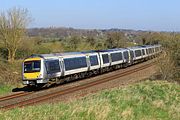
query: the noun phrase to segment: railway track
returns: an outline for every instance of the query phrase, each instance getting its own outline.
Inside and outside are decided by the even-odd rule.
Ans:
[[[32,92],[20,92],[18,93],[6,96],[0,98],[0,102],[1,102],[12,99],[20,97],[25,96],[32,94]]]
[[[94,81],[87,83],[85,83],[81,85],[73,87],[70,87],[63,90],[54,92],[40,96],[34,98],[26,99],[28,100],[17,101],[16,103],[5,105],[0,107],[0,109],[6,109],[4,110],[11,109],[18,107],[22,107],[30,105],[33,105],[38,103],[47,101],[47,100],[62,96],[67,94],[82,90],[88,88],[89,88],[96,85],[104,83],[109,81],[114,80],[121,77],[126,76],[133,73],[137,72],[152,66],[154,65],[154,63],[150,63],[148,64],[147,64],[137,68],[131,69],[127,71],[125,71],[120,74],[118,73],[112,76],[107,76],[109,77],[104,78]],[[15,97],[11,96],[5,98],[4,96],[4,98],[0,98],[0,103],[5,100],[10,99],[16,98],[16,96],[18,96],[18,93]],[[21,96],[20,92],[19,95],[19,96]],[[26,95],[25,93],[24,95]],[[23,93],[22,94],[23,96]],[[28,93],[27,94],[28,96]]]

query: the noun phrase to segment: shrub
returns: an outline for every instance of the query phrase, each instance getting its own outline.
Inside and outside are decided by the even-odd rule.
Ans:
[[[161,56],[160,57],[158,61],[159,68],[161,74],[163,79],[171,79],[180,80],[180,35],[176,34],[178,35],[171,35],[167,37],[168,39],[161,41],[161,43],[163,46],[163,53],[165,53]]]

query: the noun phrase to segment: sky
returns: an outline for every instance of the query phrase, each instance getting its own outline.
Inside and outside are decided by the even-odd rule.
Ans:
[[[180,0],[0,0],[0,13],[14,7],[28,8],[30,15],[33,19],[32,23],[29,26],[29,28],[38,27],[70,27],[84,29],[108,29],[112,28],[127,29],[141,30],[164,31],[180,31]]]

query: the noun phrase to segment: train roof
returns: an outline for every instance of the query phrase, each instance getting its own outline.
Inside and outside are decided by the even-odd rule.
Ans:
[[[149,48],[157,46],[162,46],[158,44],[154,45],[144,45],[138,46],[128,47],[128,49],[132,49],[145,48]]]
[[[34,54],[30,56],[35,57],[37,57],[35,56],[44,58],[47,57],[53,57],[58,56],[56,57],[60,56],[73,55],[79,55],[84,53],[76,52],[69,52],[65,53],[57,53],[43,54]]]
[[[137,46],[125,48],[116,48],[104,50],[93,50],[78,52],[71,52],[57,53],[43,54],[33,54],[28,58],[35,57],[39,57],[43,58],[54,57],[65,56],[82,55],[91,54],[99,52],[109,52],[120,51],[124,51],[129,49],[133,49],[146,48],[156,46],[162,46],[158,44],[156,45],[147,45]]]
[[[127,50],[124,48],[115,48],[115,49],[101,50],[92,50],[88,51],[76,52],[72,52],[58,53],[43,54],[33,54],[29,57],[39,57],[43,58],[54,57],[65,56],[82,55],[91,54],[99,52],[109,52],[123,50]]]
[[[101,50],[96,51],[99,52],[108,52],[119,51],[123,51],[128,49],[124,48],[112,48],[114,49]]]
[[[95,53],[97,52],[93,51],[84,51],[82,52],[69,52],[61,53],[57,53],[43,54],[33,54],[29,57],[39,57],[43,58],[52,57],[67,56],[70,56],[73,55],[71,56],[76,55],[84,55],[90,53],[88,54],[92,53],[90,54]]]

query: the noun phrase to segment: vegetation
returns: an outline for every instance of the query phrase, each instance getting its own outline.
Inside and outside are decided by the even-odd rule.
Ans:
[[[23,61],[16,61],[12,64],[10,64],[6,61],[0,61],[0,67],[1,65],[0,70],[0,95],[7,93],[12,91],[13,88],[23,86],[19,83],[21,83],[21,62]]]
[[[125,34],[121,32],[110,32],[109,34],[108,32],[108,37],[106,41],[107,47],[108,48],[121,48],[126,47],[127,39],[125,36]]]
[[[6,94],[11,92],[14,87],[13,85],[8,85],[0,84],[0,96],[6,95]]]
[[[157,59],[159,67],[159,72],[161,76],[161,79],[172,80],[176,80],[180,81],[180,34],[178,33],[165,33],[155,32],[153,33],[145,33],[141,36],[144,43],[147,44],[155,44],[160,43],[162,45],[163,49],[163,54]]]
[[[0,119],[18,120],[20,119],[29,120],[27,119],[35,120],[64,119],[82,120],[87,119],[109,120],[113,119],[122,119],[126,120],[131,119],[131,120],[136,119],[136,120],[143,119],[150,120],[155,119],[170,120],[178,120],[180,117],[180,93],[179,95],[180,86],[175,83],[171,83],[164,81],[147,81],[140,83],[129,86],[109,90],[105,90],[101,92],[84,98],[80,100],[73,101],[72,103],[66,103],[50,104],[34,106],[23,108],[19,108],[8,111],[0,111]]]
[[[26,29],[25,29],[27,25],[29,20],[28,13],[26,9],[14,8],[12,9],[11,9],[6,12],[2,12],[0,15],[0,39],[4,45],[8,52],[8,60],[9,62],[13,62],[15,58],[15,54],[18,48],[19,44],[21,44],[22,39],[24,38]]]

